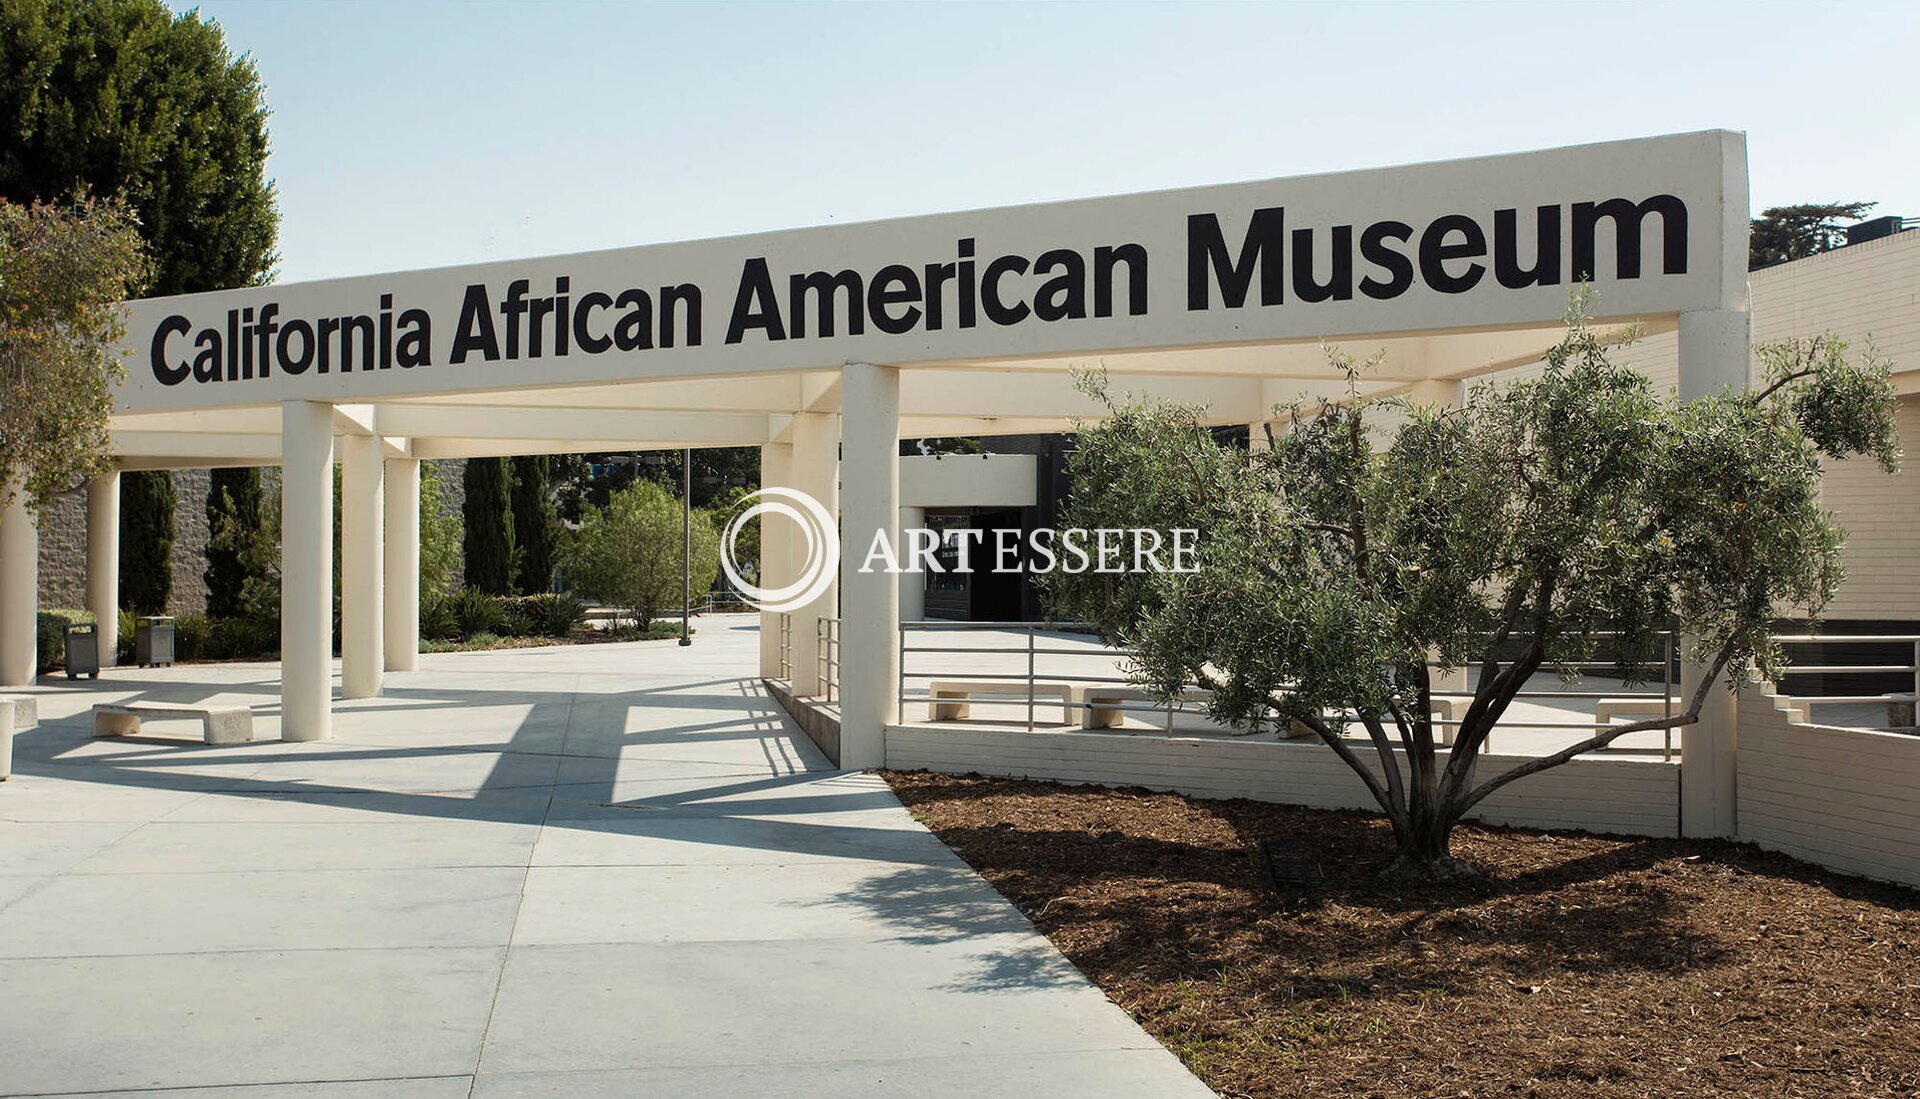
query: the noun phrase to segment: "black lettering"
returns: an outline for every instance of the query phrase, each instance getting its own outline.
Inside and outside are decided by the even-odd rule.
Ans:
[[[622,351],[649,350],[653,348],[653,305],[651,295],[637,287],[622,292],[616,302],[616,307],[626,310],[616,323],[614,334],[615,345]]]
[[[185,317],[177,314],[166,317],[156,328],[150,349],[150,365],[156,379],[163,385],[172,386],[184,382],[191,372],[187,365],[174,366],[169,363],[166,346],[169,336],[187,334],[192,329],[191,322]]]
[[[408,369],[418,366],[431,365],[431,318],[427,312],[418,308],[406,310],[400,314],[399,323],[402,328],[396,350],[396,356],[399,366]]]
[[[582,296],[573,314],[572,327],[574,343],[586,353],[598,355],[605,352],[613,345],[610,337],[594,335],[588,327],[588,319],[594,311],[612,307],[613,299],[601,291],[592,291]]]
[[[1323,284],[1316,281],[1315,268],[1314,230],[1310,229],[1295,229],[1292,234],[1292,280],[1295,296],[1303,302],[1316,303],[1331,300],[1349,301],[1353,295],[1353,227],[1349,225],[1334,226],[1330,231],[1331,270],[1329,281]]]
[[[1396,221],[1383,221],[1369,226],[1361,236],[1361,254],[1367,262],[1387,272],[1388,278],[1384,281],[1369,276],[1361,281],[1360,290],[1375,300],[1388,300],[1404,294],[1413,284],[1414,269],[1410,260],[1401,252],[1385,243],[1391,240],[1405,244],[1411,240],[1414,231],[1410,225]]]
[[[999,288],[1002,278],[1009,273],[1025,274],[1029,267],[1028,260],[1016,255],[1004,255],[989,263],[983,275],[981,289],[982,306],[988,318],[996,324],[1005,326],[1020,323],[1032,312],[1024,301],[1012,307],[1007,306],[1000,297]]]
[[[280,368],[288,374],[296,375],[304,373],[311,364],[315,354],[315,340],[311,325],[304,320],[297,319],[287,323],[279,332],[276,347],[276,355]],[[289,348],[296,335],[299,342],[298,355]]]
[[[1094,313],[1096,317],[1112,317],[1115,267],[1124,262],[1128,270],[1128,314],[1132,316],[1145,315],[1147,311],[1148,279],[1148,256],[1145,248],[1136,242],[1114,247],[1102,246],[1096,248],[1094,263]]]
[[[1086,315],[1086,271],[1084,258],[1077,252],[1065,248],[1044,252],[1035,262],[1033,272],[1037,277],[1057,268],[1061,273],[1045,281],[1035,293],[1033,312],[1041,321],[1052,322],[1064,319],[1083,319]]]
[[[877,273],[869,286],[867,307],[876,328],[888,334],[903,334],[912,330],[920,321],[923,312],[917,305],[922,294],[919,280],[913,269],[903,265],[895,264],[884,267]],[[908,305],[897,317],[890,311],[894,305]]]
[[[854,270],[846,269],[834,274],[817,271],[808,275],[791,275],[788,312],[791,338],[799,339],[807,337],[806,298],[810,292],[817,298],[818,337],[831,338],[836,335],[834,303],[839,291],[845,291],[848,335],[855,336],[864,334],[864,315],[862,309],[863,286],[860,275]]]
[[[1600,219],[1612,219],[1615,239],[1616,264],[1615,277],[1622,279],[1640,278],[1641,272],[1642,224],[1649,213],[1660,213],[1662,225],[1662,271],[1666,274],[1685,274],[1688,268],[1688,212],[1683,200],[1669,194],[1654,196],[1637,205],[1623,198],[1614,198],[1600,203],[1582,202],[1574,204],[1572,214],[1572,276],[1575,282],[1596,279],[1596,230]]]
[[[1517,289],[1533,285],[1550,286],[1560,282],[1560,207],[1556,205],[1538,206],[1536,217],[1537,230],[1534,265],[1530,268],[1521,268],[1518,258],[1517,208],[1496,210],[1494,216],[1494,267],[1497,280],[1504,288]]]
[[[676,345],[676,305],[681,306],[680,313],[686,319],[687,346],[700,347],[702,338],[701,295],[699,287],[693,284],[680,284],[661,288],[661,319],[660,346],[667,349]]]
[[[1452,260],[1483,257],[1487,252],[1484,232],[1475,220],[1465,215],[1444,215],[1429,224],[1422,236],[1419,251],[1419,259],[1422,278],[1431,287],[1443,293],[1452,294],[1464,293],[1476,286],[1486,272],[1483,264],[1472,263],[1459,275],[1452,274],[1445,265]],[[1450,244],[1446,238],[1455,232],[1465,239]]]
[[[1245,305],[1255,266],[1260,268],[1261,306],[1280,305],[1284,300],[1284,207],[1260,208],[1253,215],[1236,260],[1230,260],[1217,214],[1191,214],[1188,219],[1188,310],[1195,311],[1210,309],[1209,270],[1219,285],[1224,306],[1237,309]]]
[[[470,353],[479,351],[484,361],[492,362],[500,359],[500,351],[495,327],[491,316],[492,308],[485,284],[474,284],[467,287],[449,359],[451,365],[463,364]],[[319,334],[320,352],[320,372],[326,373],[327,321],[322,320]]]

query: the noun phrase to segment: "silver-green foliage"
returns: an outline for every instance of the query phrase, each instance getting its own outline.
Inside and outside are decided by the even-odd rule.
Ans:
[[[680,608],[683,591],[683,502],[652,481],[640,480],[612,493],[605,507],[584,506],[581,524],[563,548],[559,560],[569,590],[610,605],[631,610],[642,629],[656,616]],[[691,515],[691,595],[696,599],[707,593],[719,571],[719,534],[709,513],[696,508]]]
[[[1054,574],[1047,581],[1055,615],[1093,621],[1108,639],[1137,651],[1137,680],[1162,694],[1196,682],[1214,689],[1213,717],[1240,726],[1302,722],[1358,772],[1392,822],[1404,864],[1429,870],[1445,865],[1452,824],[1495,788],[1629,733],[1696,722],[1711,677],[1669,717],[1628,723],[1494,777],[1476,776],[1472,761],[1517,692],[1543,664],[1607,656],[1630,683],[1656,675],[1666,628],[1698,637],[1697,660],[1736,679],[1779,675],[1784,660],[1770,636],[1777,614],[1817,617],[1841,579],[1841,531],[1819,500],[1822,460],[1868,455],[1891,471],[1899,460],[1889,368],[1870,353],[1856,363],[1833,336],[1762,346],[1763,387],[1681,402],[1616,360],[1620,343],[1591,328],[1577,299],[1565,334],[1536,378],[1473,387],[1460,408],[1360,399],[1278,408],[1268,452],[1220,445],[1203,425],[1202,409],[1109,397],[1104,377],[1084,383],[1109,403],[1111,416],[1085,430],[1072,460],[1074,492],[1062,526],[1200,529],[1196,573]],[[1438,670],[1477,667],[1479,682],[1451,753],[1437,752],[1429,695]],[[1367,367],[1333,355],[1355,382]]]

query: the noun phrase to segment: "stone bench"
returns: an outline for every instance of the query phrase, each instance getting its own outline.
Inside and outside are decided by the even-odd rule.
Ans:
[[[1129,702],[1151,702],[1164,713],[1165,703],[1150,692],[1139,687],[1123,686],[1088,686],[1083,691],[1082,729],[1117,728],[1125,718],[1122,704]],[[1211,700],[1213,692],[1200,688],[1187,688],[1176,696],[1176,701],[1204,703]]]
[[[996,702],[1025,704],[1029,697],[1029,685],[1024,681],[937,680],[929,684],[929,719],[937,721],[966,719],[971,711],[970,700],[984,697]],[[1071,723],[1070,709],[1079,701],[1077,688],[1067,682],[1036,680],[1031,683],[1031,696],[1036,699],[1046,699],[1063,707],[1063,722]]]
[[[37,696],[26,695],[0,694],[0,702],[12,703],[12,726],[15,731],[28,730],[37,727]]]
[[[203,706],[140,702],[120,704],[98,704],[93,707],[96,738],[139,734],[143,719],[184,719],[202,721],[204,742],[210,744],[229,744],[251,742],[253,738],[251,710],[244,706]]]

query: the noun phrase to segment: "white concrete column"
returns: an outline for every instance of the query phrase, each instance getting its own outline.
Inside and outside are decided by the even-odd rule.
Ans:
[[[0,686],[24,686],[33,684],[36,677],[38,554],[37,520],[28,506],[24,485],[17,477],[12,484],[13,495],[0,512]]]
[[[1724,681],[1708,692],[1698,722],[1681,730],[1681,834],[1688,837],[1731,837],[1737,834],[1736,756],[1738,735],[1736,702]],[[1745,310],[1715,310],[1680,314],[1678,337],[1680,398],[1693,399],[1728,389],[1746,390],[1750,377],[1750,316]],[[1697,638],[1682,638],[1681,699],[1690,699],[1700,682],[1703,668],[1695,659]]]
[[[830,516],[839,514],[839,416],[831,413],[799,413],[793,417],[790,486],[815,498]],[[792,686],[797,696],[810,697],[819,695],[816,637],[820,619],[838,616],[838,579],[811,603],[790,613]],[[805,539],[788,538],[789,577],[797,580],[804,565]]]
[[[119,566],[120,476],[117,470],[93,478],[88,485],[86,529],[87,555],[86,575],[87,607],[95,616],[99,667],[113,667],[117,661]]]
[[[343,699],[378,697],[384,672],[383,637],[384,567],[384,465],[379,438],[369,435],[348,435],[341,438],[342,490],[341,646]]]
[[[320,402],[290,401],[282,403],[282,740],[319,741],[330,737],[331,683],[333,444],[331,406]]]
[[[925,592],[926,576],[924,572],[904,571],[900,574],[898,619],[903,622],[923,620],[925,616]],[[917,507],[901,507],[899,511],[897,538],[904,538],[906,530],[926,527],[925,509]],[[901,555],[900,564],[904,570],[908,565],[905,546],[896,544],[896,549]]]
[[[760,534],[760,587],[769,589],[784,585],[792,579],[789,542],[794,529],[791,521],[763,513],[759,520]],[[759,616],[759,668],[762,678],[778,678],[782,677],[781,612],[762,611]],[[770,443],[761,447],[761,488],[790,487],[793,448],[790,444]]]
[[[864,364],[849,364],[842,369],[842,614],[840,660],[840,767],[861,769],[885,766],[885,727],[898,721],[899,578],[877,563],[862,567],[878,532],[884,532],[897,557],[899,542],[899,370]]]
[[[391,458],[385,460],[383,517],[384,535],[383,585],[384,665],[386,671],[417,671],[419,651],[420,571],[419,517],[420,465],[417,459]]]

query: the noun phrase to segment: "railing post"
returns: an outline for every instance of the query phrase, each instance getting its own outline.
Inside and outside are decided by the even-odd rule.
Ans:
[[[1027,683],[1027,732],[1032,733],[1035,727],[1035,687],[1036,665],[1035,636],[1033,627],[1029,624],[1026,629],[1028,654]]]

